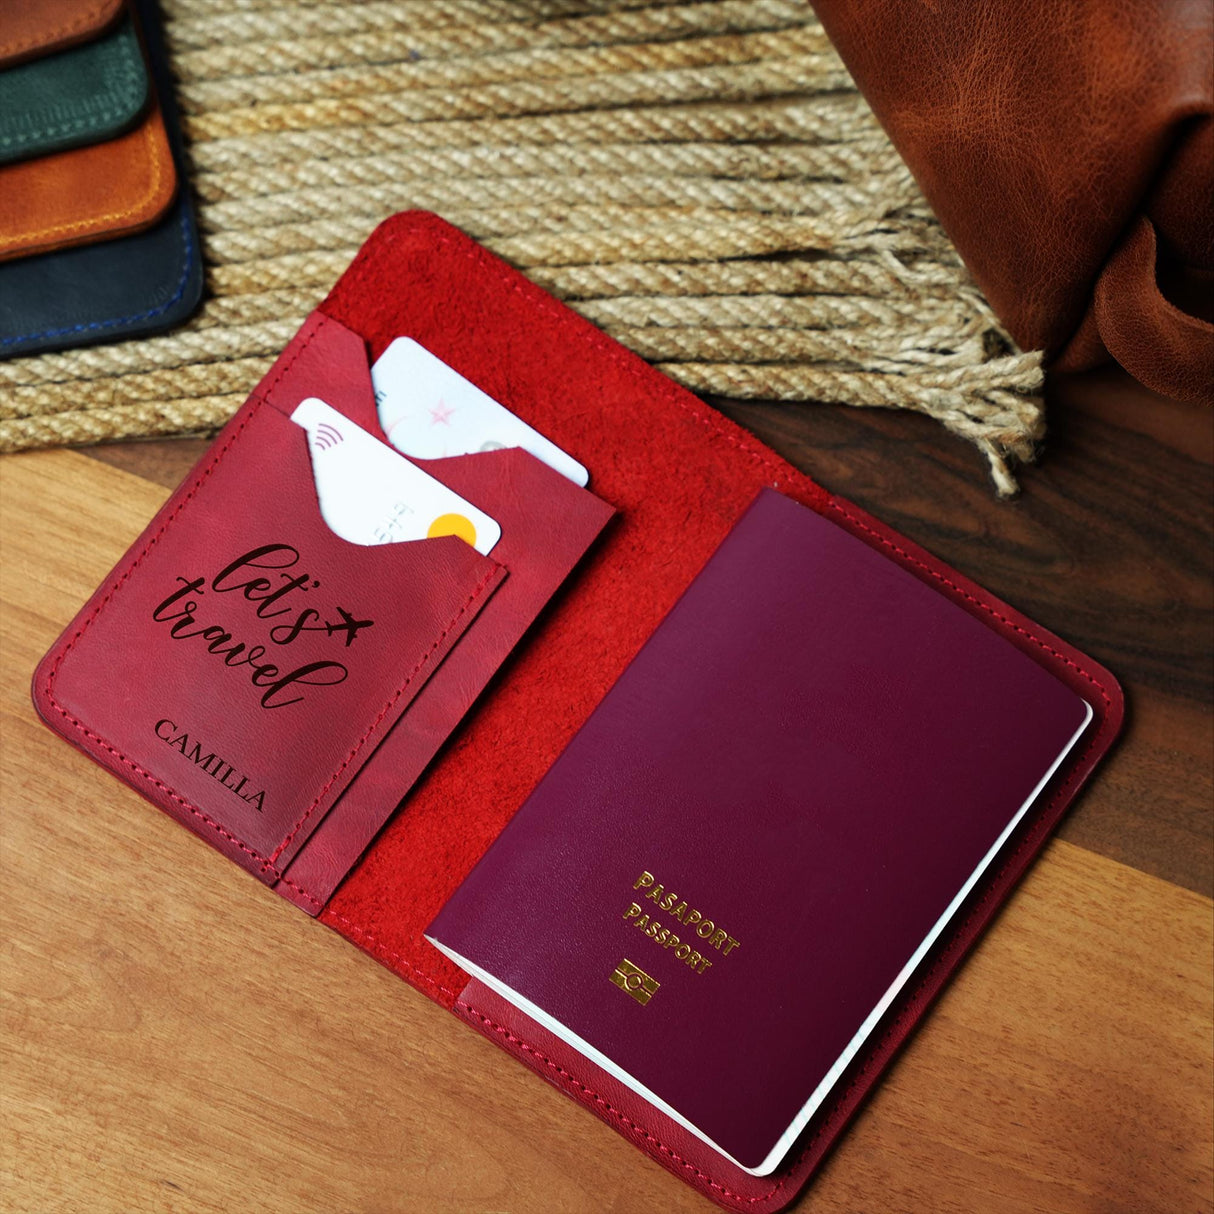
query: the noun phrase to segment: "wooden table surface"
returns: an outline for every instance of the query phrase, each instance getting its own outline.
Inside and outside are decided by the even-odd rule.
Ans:
[[[703,1211],[712,1207],[583,1111],[366,956],[258,884],[45,729],[34,717],[26,687],[36,661],[204,447],[197,440],[6,456],[0,462],[2,644],[3,1104],[0,1199],[6,1211],[51,1212]],[[1130,720],[1122,741],[984,941],[904,1053],[799,1205],[815,1211],[1184,1213],[1212,1209],[1212,914],[1211,559],[1213,435],[1209,413],[1152,399],[1100,373],[1056,387],[1048,452],[1011,505],[995,501],[974,453],[922,417],[821,407],[722,405],[781,452],[1105,663],[1125,684]]]

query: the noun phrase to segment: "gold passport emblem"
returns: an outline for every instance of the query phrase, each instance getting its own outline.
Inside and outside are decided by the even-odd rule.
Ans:
[[[659,982],[650,976],[629,960],[623,959],[610,977],[610,981],[628,994],[637,1002],[643,1006],[647,1004],[659,988]]]

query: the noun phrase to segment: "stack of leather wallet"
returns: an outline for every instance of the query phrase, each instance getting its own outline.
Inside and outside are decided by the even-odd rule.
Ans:
[[[154,332],[181,322],[194,310],[201,296],[202,274],[193,214],[184,180],[176,119],[154,3],[129,0],[6,0],[0,38],[0,352],[8,356]]]

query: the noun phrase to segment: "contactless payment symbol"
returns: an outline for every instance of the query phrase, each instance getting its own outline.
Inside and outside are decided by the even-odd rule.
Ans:
[[[500,524],[437,479],[320,399],[312,396],[302,401],[291,414],[292,420],[307,432],[317,499],[321,515],[331,531],[347,542],[367,546],[454,535],[487,556],[501,537]]]
[[[629,960],[623,959],[610,976],[610,981],[628,994],[637,1002],[643,1006],[649,1002],[653,994],[659,989],[660,983],[650,976]]]
[[[324,451],[342,442],[344,437],[339,430],[329,424],[321,422],[316,428],[314,434],[314,444],[319,450]]]

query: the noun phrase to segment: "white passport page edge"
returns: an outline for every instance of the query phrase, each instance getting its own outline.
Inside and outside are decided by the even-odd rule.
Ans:
[[[764,1176],[774,1171],[863,1045],[987,869],[995,861],[1006,842],[1094,718],[1092,705],[1084,700],[1085,718],[1062,750],[899,973],[758,1168],[744,1166],[671,1106],[604,1054],[502,981],[427,934],[425,938],[459,967],[575,1049],[749,1175]]]

